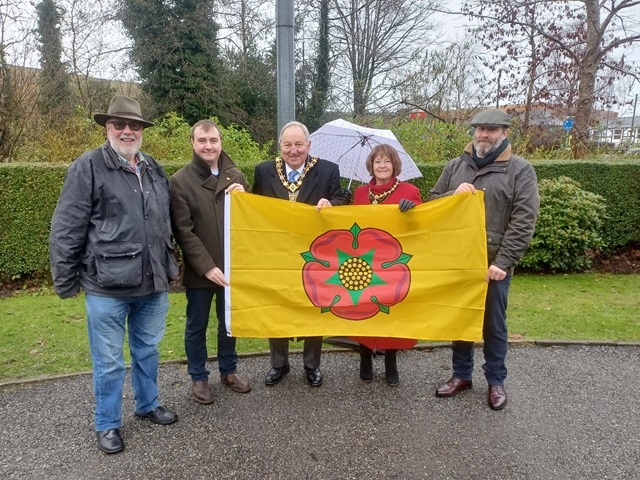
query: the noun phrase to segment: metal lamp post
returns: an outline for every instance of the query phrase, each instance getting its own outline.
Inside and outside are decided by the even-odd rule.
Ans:
[[[277,60],[277,113],[278,133],[286,123],[295,119],[295,80],[294,57],[294,4],[293,0],[276,0],[276,38]]]

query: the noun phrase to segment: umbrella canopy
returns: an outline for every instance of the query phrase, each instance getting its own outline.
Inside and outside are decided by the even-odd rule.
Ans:
[[[365,162],[367,157],[373,148],[380,144],[388,144],[398,151],[402,164],[402,173],[397,177],[401,180],[422,177],[421,173],[414,162],[404,149],[395,136],[390,130],[376,129],[362,127],[344,120],[340,119],[327,123],[311,134],[311,142],[310,155],[331,161],[339,165],[341,177],[368,183],[371,177],[366,168]]]

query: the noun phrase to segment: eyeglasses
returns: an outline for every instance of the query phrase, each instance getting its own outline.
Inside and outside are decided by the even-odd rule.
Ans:
[[[131,131],[139,131],[144,127],[141,123],[137,121],[131,121],[116,120],[107,122],[107,124],[111,124],[116,131],[123,131],[128,125]]]

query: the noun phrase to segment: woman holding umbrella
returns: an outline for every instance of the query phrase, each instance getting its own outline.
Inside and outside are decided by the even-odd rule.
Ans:
[[[405,212],[416,205],[422,203],[419,189],[413,185],[405,182],[399,181],[396,177],[401,173],[402,165],[398,152],[391,146],[387,144],[380,144],[372,149],[366,160],[366,167],[372,178],[368,184],[357,188],[354,193],[353,205],[398,204],[401,212]],[[373,377],[372,355],[374,350],[385,350],[385,374],[386,382],[392,386],[396,386],[399,382],[396,359],[397,350],[412,348],[418,341],[411,339],[365,337],[351,337],[360,344],[360,378],[366,382],[370,382]]]

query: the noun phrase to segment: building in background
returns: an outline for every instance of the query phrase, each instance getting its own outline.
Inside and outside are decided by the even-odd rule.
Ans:
[[[613,146],[619,149],[626,149],[630,147],[638,147],[640,144],[640,116],[622,116],[606,122],[601,122],[600,128],[595,128],[590,131],[590,139],[600,145],[608,145]]]

